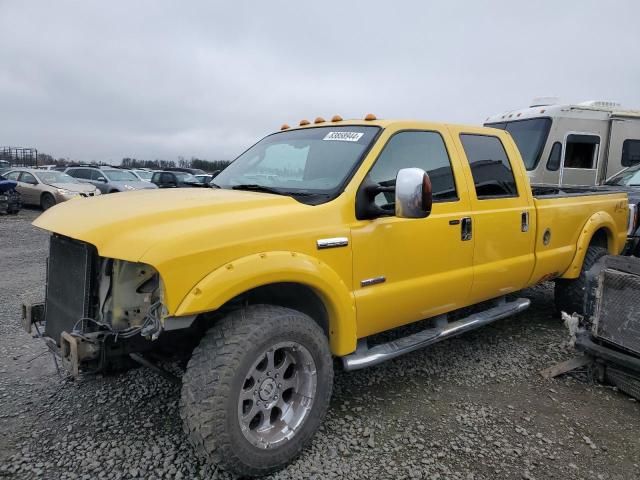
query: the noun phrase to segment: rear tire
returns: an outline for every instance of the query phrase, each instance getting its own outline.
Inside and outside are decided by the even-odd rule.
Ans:
[[[246,476],[264,475],[284,467],[307,446],[324,418],[331,397],[333,376],[333,363],[326,336],[320,326],[305,314],[286,308],[268,305],[254,305],[232,312],[209,330],[194,351],[184,376],[181,398],[181,417],[190,441],[201,456],[235,474]]]
[[[585,255],[580,276],[575,279],[555,279],[555,304],[558,314],[563,311],[570,315],[576,313],[584,316],[587,312],[585,312],[586,293],[588,284],[587,273],[602,257],[608,254],[607,248],[595,246],[589,246]]]
[[[49,193],[43,193],[42,197],[41,198],[40,205],[43,211],[47,210],[52,207],[56,205],[56,201],[54,197]]]

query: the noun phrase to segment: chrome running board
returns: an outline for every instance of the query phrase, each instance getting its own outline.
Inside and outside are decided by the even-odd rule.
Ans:
[[[473,314],[465,318],[440,326],[423,330],[414,334],[368,348],[366,338],[359,340],[357,348],[355,352],[342,358],[345,370],[350,371],[372,366],[438,342],[461,334],[526,310],[530,304],[530,299],[521,298],[506,303],[503,299],[495,306],[484,311]]]

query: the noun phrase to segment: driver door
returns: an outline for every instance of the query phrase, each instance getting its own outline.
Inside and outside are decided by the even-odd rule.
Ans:
[[[433,205],[431,214],[427,218],[415,219],[398,218],[393,215],[394,193],[380,193],[374,203],[391,214],[371,220],[360,220],[352,227],[354,288],[357,312],[357,331],[360,338],[418,320],[431,317],[462,307],[470,295],[473,277],[473,236],[464,235],[465,218],[471,218],[467,189],[458,158],[448,154],[454,151],[447,131],[400,131],[390,138],[365,179],[386,186],[394,185],[398,169],[416,167],[426,171],[430,176],[433,188]]]

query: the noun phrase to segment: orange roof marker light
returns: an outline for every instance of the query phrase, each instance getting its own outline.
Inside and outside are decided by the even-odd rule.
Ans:
[[[333,122],[338,122],[343,120],[343,118],[339,115],[334,115],[331,120]]]
[[[372,121],[377,119],[377,118],[374,114],[370,113],[364,117],[365,122],[366,121]]]
[[[310,124],[310,122],[308,120],[304,119],[299,122],[300,127],[301,126],[305,126]]]
[[[316,117],[316,119],[314,121],[315,124],[324,123],[325,121],[325,119],[321,117]]]
[[[282,125],[280,129],[281,130],[285,130],[290,128],[290,126],[289,125],[285,123],[285,124]]]

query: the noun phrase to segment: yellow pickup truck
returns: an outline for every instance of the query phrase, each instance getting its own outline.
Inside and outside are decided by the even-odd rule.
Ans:
[[[327,411],[332,389],[334,357],[341,357],[346,371],[370,366],[527,309],[530,300],[512,295],[528,286],[555,279],[558,310],[581,311],[586,271],[601,255],[621,253],[627,236],[628,207],[626,194],[587,188],[531,187],[521,157],[510,135],[502,130],[416,121],[380,120],[369,114],[364,120],[319,119],[269,135],[247,150],[214,179],[210,189],[172,189],[130,192],[60,205],[45,212],[33,224],[52,232],[45,303],[24,307],[24,327],[43,322],[45,337],[72,372],[105,370],[130,357],[147,364],[153,356],[191,355],[182,383],[181,412],[188,438],[205,457],[238,474],[256,476],[281,468],[308,444]],[[376,334],[426,319],[418,333],[395,332],[394,340],[382,340]]]

